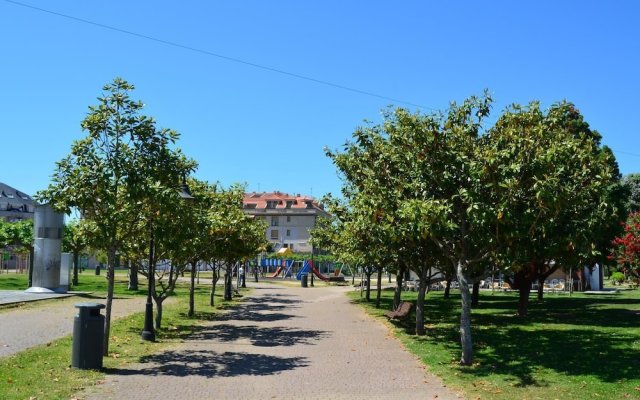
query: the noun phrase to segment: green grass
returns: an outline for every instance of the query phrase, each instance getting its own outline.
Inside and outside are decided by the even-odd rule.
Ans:
[[[78,285],[70,288],[71,291],[76,291],[91,292],[97,295],[105,295],[106,291],[107,281],[104,269],[100,275],[96,276],[93,271],[86,270],[85,272],[79,274]],[[114,291],[114,295],[146,295],[146,280],[141,276],[139,286],[141,290],[137,291],[130,291],[127,289],[128,277],[126,271],[116,271]],[[22,274],[11,273],[7,274],[0,274],[0,290],[24,290],[28,288],[28,275],[25,273]]]
[[[20,274],[12,273],[4,273],[0,275],[0,290],[24,290],[28,288],[28,275],[25,273]]]
[[[79,275],[79,284],[70,288],[71,291],[82,292],[88,292],[83,297],[88,299],[95,298],[105,298],[107,291],[107,280],[103,270],[101,275],[97,276],[91,271],[88,270]],[[117,271],[115,276],[114,289],[114,297],[119,298],[129,298],[135,296],[146,296],[147,292],[146,288],[147,282],[142,276],[140,277],[139,290],[133,291],[127,289],[128,283],[128,277],[125,271]],[[28,286],[28,276],[26,273],[20,274],[11,273],[7,274],[0,274],[0,290],[25,290]],[[45,299],[42,300],[4,305],[0,305],[0,313],[9,311],[17,308],[24,309],[28,309],[51,303],[61,301],[58,299]]]
[[[408,349],[419,357],[431,372],[441,377],[447,385],[464,392],[466,398],[481,399],[578,399],[591,398],[614,399],[640,398],[640,291],[626,291],[613,296],[603,296],[546,294],[543,302],[539,303],[532,297],[529,317],[525,319],[516,316],[517,293],[481,293],[479,306],[473,309],[472,318],[475,358],[473,367],[460,367],[459,321],[460,295],[453,292],[450,299],[444,299],[442,291],[429,293],[426,302],[426,320],[427,334],[421,338],[414,335],[415,319],[403,326],[396,326],[395,333]],[[352,295],[355,302],[362,305],[371,313],[380,317],[391,306],[393,291],[384,291],[381,309],[375,309],[372,302],[367,304],[356,291]],[[416,292],[404,292],[404,300],[415,300]]]
[[[157,332],[157,342],[146,342],[139,339],[145,315],[141,312],[116,320],[112,325],[109,357],[104,358],[104,371],[78,370],[70,367],[72,343],[69,336],[41,346],[35,347],[12,356],[0,359],[0,398],[4,400],[23,399],[69,399],[75,395],[82,398],[82,390],[100,383],[111,369],[124,368],[127,364],[139,362],[142,357],[156,353],[176,342],[182,341],[191,334],[196,326],[214,318],[221,308],[228,306],[230,302],[223,302],[221,296],[223,291],[220,287],[216,291],[216,308],[211,308],[208,304],[209,287],[196,288],[196,318],[188,318],[186,314],[188,307],[188,286],[180,283],[172,302],[164,305],[163,328]],[[99,284],[99,278],[94,282],[87,278],[86,284],[101,294],[107,290]],[[126,289],[126,285],[121,282],[116,285],[117,293],[122,293],[121,285]],[[106,280],[102,277],[103,285],[106,286]]]

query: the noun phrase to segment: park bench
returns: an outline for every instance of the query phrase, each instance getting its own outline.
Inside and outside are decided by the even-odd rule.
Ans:
[[[400,320],[404,319],[408,316],[411,311],[413,304],[410,302],[406,302],[402,301],[399,305],[396,310],[392,311],[385,312],[385,316],[390,319],[395,319]]]

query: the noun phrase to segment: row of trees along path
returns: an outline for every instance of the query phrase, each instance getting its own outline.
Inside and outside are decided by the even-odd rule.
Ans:
[[[366,267],[368,277],[377,270],[379,279],[384,267],[394,270],[398,277],[395,304],[399,303],[404,271],[413,270],[420,279],[416,317],[416,334],[424,334],[424,298],[429,285],[437,279],[458,279],[461,293],[460,333],[462,350],[460,364],[471,365],[473,358],[471,322],[472,287],[496,269],[513,276],[512,287],[520,290],[519,313],[525,317],[532,281],[543,281],[556,268],[590,264],[601,258],[624,217],[619,171],[612,152],[600,144],[601,136],[590,128],[576,108],[569,102],[557,103],[544,112],[535,101],[526,106],[514,105],[506,109],[492,127],[486,128],[484,122],[490,113],[492,99],[486,94],[481,97],[472,97],[459,104],[453,103],[447,111],[428,114],[414,113],[401,108],[385,110],[382,124],[370,124],[358,129],[341,150],[325,150],[344,179],[341,198],[324,198],[334,219],[321,222],[313,233],[314,243],[335,253],[343,261]]]
[[[73,142],[70,154],[57,163],[50,186],[36,195],[38,201],[50,203],[57,210],[69,214],[75,210],[79,212],[83,235],[87,245],[107,253],[108,292],[107,296],[104,353],[108,354],[109,334],[112,310],[115,262],[118,255],[132,268],[131,276],[136,277],[138,272],[148,277],[151,283],[151,295],[157,307],[155,329],[161,326],[163,301],[173,292],[178,276],[190,264],[220,265],[219,260],[225,260],[227,283],[231,285],[230,268],[235,264],[258,253],[265,244],[263,222],[242,214],[242,186],[234,186],[227,190],[218,185],[186,178],[197,168],[196,162],[184,155],[175,145],[180,135],[175,130],[158,128],[154,119],[142,114],[143,102],[131,99],[130,94],[135,86],[117,77],[112,83],[105,85],[97,105],[89,107],[89,111],[81,126],[87,136]],[[157,271],[155,267],[159,260],[171,260],[168,268]],[[184,191],[190,186],[194,189],[192,195]],[[193,300],[189,314],[193,315]]]

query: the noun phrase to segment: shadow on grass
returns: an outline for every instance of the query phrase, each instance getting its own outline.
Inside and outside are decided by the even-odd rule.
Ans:
[[[308,366],[309,362],[303,357],[295,357],[289,358],[266,355],[235,352],[228,352],[220,353],[213,351],[183,350],[185,351],[170,351],[141,358],[141,362],[151,364],[141,369],[107,369],[105,373],[117,375],[165,375],[183,377],[196,375],[211,378],[216,377],[251,376],[264,376],[276,374],[289,370]]]
[[[640,367],[640,351],[626,348],[634,339],[633,335],[618,334],[614,336],[608,333],[585,329],[574,329],[560,330],[537,328],[533,331],[512,326],[507,328],[475,330],[475,359],[478,364],[473,368],[463,369],[463,373],[480,377],[496,374],[506,375],[518,387],[533,386],[547,386],[546,382],[536,381],[535,376],[538,369],[548,369],[569,376],[593,376],[604,382],[614,382],[637,379],[637,372]],[[460,356],[459,337],[456,330],[444,328],[434,328],[429,330],[428,336],[416,338],[417,342],[429,342],[440,347],[444,343],[453,360]]]
[[[567,376],[592,376],[604,382],[615,382],[637,379],[637,372],[640,367],[640,349],[637,345],[640,325],[640,301],[632,298],[548,296],[541,302],[531,298],[528,318],[521,318],[516,315],[517,294],[481,294],[480,304],[472,310],[472,324],[476,365],[472,368],[463,368],[462,373],[480,377],[501,373],[516,386],[547,386],[548,382],[540,381],[538,370],[549,370]],[[460,294],[452,294],[448,300],[432,292],[425,302],[425,322],[427,326],[427,336],[413,337],[414,341],[439,347],[449,354],[454,363],[460,355],[460,339],[458,330],[460,314]],[[391,309],[392,297],[382,297],[382,307]],[[399,326],[408,334],[413,334],[415,325],[414,319],[410,326]],[[415,301],[415,295],[404,295],[406,300]],[[357,298],[354,303],[367,303]]]

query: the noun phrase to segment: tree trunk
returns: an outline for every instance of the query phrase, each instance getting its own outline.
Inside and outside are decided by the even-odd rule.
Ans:
[[[543,300],[544,290],[544,286],[545,278],[541,277],[538,278],[538,282],[537,297],[538,301],[542,301]]]
[[[423,272],[421,276],[419,286],[418,294],[416,304],[416,324],[415,331],[416,335],[421,336],[425,335],[424,318],[424,309],[425,297],[427,290],[427,276],[428,274],[424,272],[428,268],[423,267]]]
[[[375,306],[376,308],[380,308],[381,296],[381,287],[382,275],[383,273],[382,268],[378,268],[377,281],[377,285],[376,289],[377,291],[376,298],[376,302]]]
[[[191,269],[189,299],[189,306],[188,317],[193,317],[195,313],[195,306],[194,302],[195,292],[195,283],[196,269],[197,262],[192,262],[191,265]]]
[[[216,269],[215,265],[213,268],[212,281],[212,287],[210,293],[210,306],[214,306],[214,298],[216,286],[219,279],[219,276],[216,270]]]
[[[479,289],[480,283],[478,282],[474,282],[472,288],[472,296],[471,305],[474,307],[478,305],[479,303]]]
[[[447,279],[446,282],[446,284],[444,292],[444,298],[450,298],[450,291],[452,279]]]
[[[79,252],[74,250],[73,255],[73,275],[72,284],[74,287],[78,286],[79,281],[78,277],[78,273],[79,265],[78,267],[79,261]]]
[[[107,252],[108,263],[107,268],[107,278],[108,282],[106,303],[104,332],[103,345],[103,355],[108,356],[110,333],[111,314],[113,298],[114,286],[115,272],[116,252],[115,248],[110,248]]]
[[[519,316],[523,317],[527,316],[528,310],[529,292],[530,294],[532,280],[530,275],[526,269],[521,269],[514,274],[513,281],[513,288],[518,289],[519,293],[519,298],[517,308]]]
[[[129,268],[129,277],[128,290],[135,291],[139,290],[139,285],[138,272],[139,268],[137,262],[133,262],[130,260],[128,260]]]
[[[457,266],[457,276],[460,287],[462,308],[461,312],[460,329],[462,353],[460,361],[460,365],[469,366],[473,363],[473,345],[471,327],[471,294],[470,294],[468,281],[464,273],[464,266],[462,261],[458,261]]]
[[[170,285],[174,278],[174,272],[176,275],[176,280],[177,278],[178,271],[175,270],[172,261],[170,268],[169,281],[169,283]],[[173,288],[171,287],[169,287],[168,292],[169,296],[171,294],[173,294]],[[184,271],[184,268],[181,270]],[[155,282],[154,280],[154,284],[155,286]]]
[[[254,268],[254,278],[255,282],[259,282],[258,275],[258,271],[259,269],[257,265]]]
[[[397,272],[398,272],[396,276],[396,286],[394,294],[393,306],[393,310],[396,310],[399,306],[401,299],[402,290],[404,274],[404,269],[400,268]]]
[[[370,273],[368,268],[366,275],[366,289],[365,298],[368,303],[370,300],[371,279],[372,272],[371,271]]]
[[[528,314],[528,306],[529,298],[531,287],[531,283],[530,281],[526,284],[522,285],[519,289],[518,313],[519,317],[526,317]]]
[[[158,330],[161,328],[162,314],[163,309],[162,303],[163,305],[164,298],[154,298],[156,304],[155,325],[155,329]]]
[[[224,300],[228,301],[232,300],[232,274],[228,269],[229,267],[227,266],[227,270],[225,271],[224,282]]]

